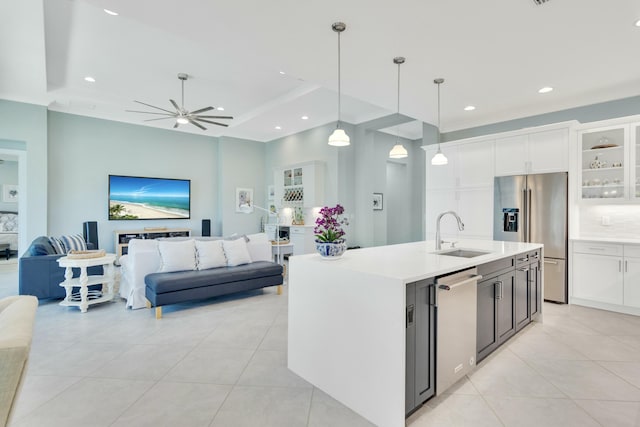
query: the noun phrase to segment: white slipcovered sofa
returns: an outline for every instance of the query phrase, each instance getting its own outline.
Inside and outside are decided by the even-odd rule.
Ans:
[[[274,276],[276,267],[281,275],[282,268],[273,262],[272,247],[265,233],[259,233],[226,240],[218,237],[205,238],[201,237],[191,238],[180,237],[151,240],[133,239],[129,242],[127,255],[123,255],[119,260],[122,267],[119,293],[121,297],[127,300],[127,307],[134,309],[164,305],[169,302],[155,301],[158,279],[162,282],[161,286],[165,297],[170,293],[171,282],[180,283],[178,291],[185,293],[184,280],[193,282],[195,286],[204,287],[201,282],[201,278],[233,274],[234,270],[246,270],[247,266],[259,268],[264,271],[269,270],[268,276]],[[224,254],[217,257],[206,251],[212,247],[212,243],[218,242]],[[282,285],[282,280],[276,284],[272,279],[263,281],[265,286]],[[232,292],[233,286],[226,291],[213,294],[205,292],[200,294],[213,296]],[[253,288],[258,288],[261,283],[254,283]],[[241,286],[235,286],[239,290],[247,290]],[[175,302],[187,300],[179,297]],[[144,279],[151,275],[151,280]]]
[[[32,340],[34,322],[38,301],[35,296],[10,296],[0,300],[0,426],[7,425],[11,417],[12,409],[20,389],[25,373]]]

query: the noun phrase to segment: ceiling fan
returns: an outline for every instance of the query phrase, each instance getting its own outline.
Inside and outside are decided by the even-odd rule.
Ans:
[[[203,130],[208,129],[199,122],[214,124],[220,126],[228,127],[228,124],[210,120],[208,119],[233,119],[233,116],[224,116],[204,115],[200,114],[211,110],[215,110],[215,107],[210,106],[193,111],[189,111],[184,108],[184,82],[188,79],[188,75],[184,73],[179,73],[177,78],[181,80],[182,88],[182,101],[180,106],[172,99],[169,100],[175,109],[175,111],[171,111],[160,107],[155,106],[139,101],[133,101],[135,102],[164,112],[139,111],[133,110],[125,110],[129,112],[149,114],[164,116],[162,117],[144,120],[145,121],[152,121],[170,119],[176,119],[173,128],[178,128],[180,124],[191,124]]]

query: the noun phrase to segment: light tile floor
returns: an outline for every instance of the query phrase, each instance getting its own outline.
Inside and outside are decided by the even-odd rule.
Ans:
[[[372,424],[286,369],[287,325],[287,292],[280,296],[272,288],[198,303],[165,307],[163,320],[156,320],[150,310],[126,310],[122,301],[91,306],[85,315],[75,308],[60,307],[56,302],[43,302],[38,309],[29,370],[15,410],[12,427],[85,426],[210,426],[214,427],[259,426],[360,427]],[[532,324],[480,364],[476,370],[443,395],[429,401],[406,421],[410,427],[437,426],[640,426],[640,318],[575,306],[545,304],[545,323]],[[17,272],[0,268],[0,296],[17,294]]]

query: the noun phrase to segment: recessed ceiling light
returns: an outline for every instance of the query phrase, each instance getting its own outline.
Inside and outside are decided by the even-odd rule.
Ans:
[[[634,25],[637,27],[640,27],[640,19],[636,20],[638,21],[635,21]]]
[[[219,111],[224,111],[225,110],[224,107],[217,107],[216,109]]]
[[[277,130],[281,130],[282,129],[281,126],[275,126],[276,131]]]
[[[287,74],[283,71],[279,71],[279,74],[283,75]]]
[[[537,91],[540,93],[546,93],[550,92],[554,90],[552,87],[544,87],[540,89]]]
[[[116,12],[105,8],[106,9],[103,9],[106,14],[107,12],[107,14],[112,16],[116,16],[120,15]]]
[[[90,76],[87,76],[83,79],[86,81],[91,83],[95,83],[96,79]]]
[[[472,111],[476,109],[476,107],[472,105],[471,105],[464,107],[464,110],[467,111]]]
[[[303,120],[308,120],[309,118],[309,117],[305,115],[300,118]]]

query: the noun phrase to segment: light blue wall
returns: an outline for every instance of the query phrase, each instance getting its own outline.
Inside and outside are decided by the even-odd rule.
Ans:
[[[222,236],[228,236],[234,234],[247,234],[260,232],[260,218],[266,214],[254,208],[254,213],[242,213],[236,212],[235,199],[237,188],[246,188],[253,189],[255,204],[266,208],[265,199],[268,184],[265,180],[265,143],[234,138],[222,137],[219,140],[218,154],[219,192],[219,215],[222,225]]]
[[[108,251],[114,251],[113,230],[133,230],[157,226],[191,228],[196,236],[201,232],[201,218],[213,219],[212,233],[220,235],[220,218],[216,214],[218,210],[217,200],[218,186],[217,159],[218,142],[216,138],[61,113],[50,111],[48,128],[49,152],[48,214],[49,220],[49,231],[41,234],[57,235],[82,232],[82,222],[87,221],[98,221],[100,247]],[[108,174],[187,179],[191,179],[191,220],[108,221]]]
[[[473,137],[515,130],[530,127],[573,120],[577,120],[582,123],[597,121],[640,114],[640,96],[636,96],[617,100],[537,115],[518,119],[471,128],[454,131],[442,134],[442,141],[453,141]],[[433,139],[424,143],[427,144],[432,143]]]
[[[18,161],[4,161],[0,166],[0,191],[2,191],[2,195],[0,195],[0,211],[12,211],[17,212],[19,208],[19,204],[16,202],[4,202],[3,196],[4,192],[4,188],[1,186],[7,184],[18,185],[19,181],[18,176]]]
[[[21,208],[24,212],[20,220],[20,252],[25,251],[27,243],[39,235],[46,234],[47,226],[47,109],[43,106],[0,100],[0,137],[2,147],[14,150],[26,152],[25,159],[25,167],[20,172],[20,183],[21,189],[20,202]]]

